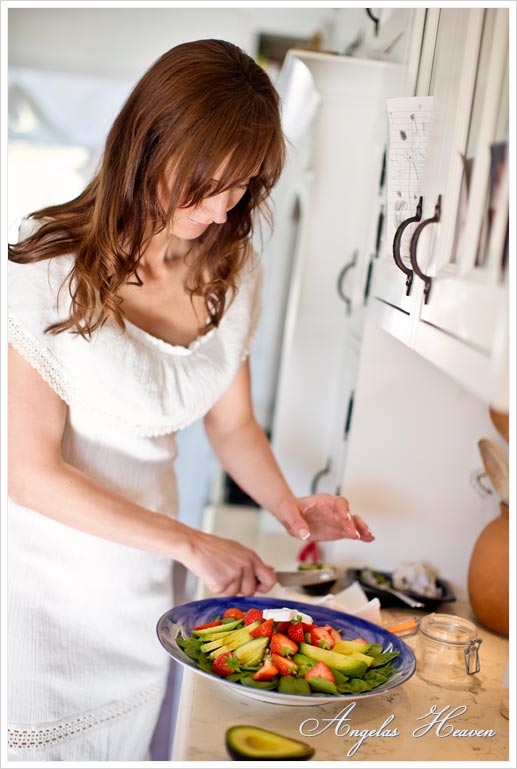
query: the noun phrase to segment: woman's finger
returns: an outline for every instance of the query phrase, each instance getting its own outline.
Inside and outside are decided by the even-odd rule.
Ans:
[[[375,538],[373,534],[364,520],[358,515],[354,515],[353,518],[355,522],[356,528],[359,534],[361,540],[366,541],[373,541]]]
[[[258,557],[255,566],[255,571],[256,583],[255,590],[259,592],[266,593],[274,586],[277,581],[274,569],[264,564]]]
[[[257,582],[255,574],[255,569],[251,563],[243,569],[241,577],[240,593],[245,596],[252,596],[255,592],[257,588]]]

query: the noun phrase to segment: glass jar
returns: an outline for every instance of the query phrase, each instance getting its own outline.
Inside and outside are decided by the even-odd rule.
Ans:
[[[417,664],[417,672],[420,677],[429,682],[447,688],[470,688],[475,681],[472,677],[480,671],[479,648],[482,641],[478,636],[476,626],[470,621],[454,615],[432,613],[420,621],[415,653]]]

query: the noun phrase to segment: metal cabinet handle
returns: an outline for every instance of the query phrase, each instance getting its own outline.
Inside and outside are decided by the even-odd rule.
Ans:
[[[337,291],[340,298],[342,299],[346,306],[346,311],[348,315],[351,311],[351,307],[352,303],[350,298],[345,295],[343,288],[343,282],[346,275],[348,271],[356,265],[358,254],[357,249],[353,254],[351,262],[345,265],[340,272],[337,279]]]
[[[419,238],[421,233],[426,226],[432,223],[439,222],[441,213],[441,195],[439,195],[436,203],[434,216],[421,222],[415,230],[412,237],[410,245],[410,259],[413,270],[416,275],[424,281],[424,304],[427,304],[431,288],[432,280],[430,276],[424,274],[420,268],[417,261],[417,247]]]
[[[325,467],[318,471],[314,476],[311,482],[310,487],[310,492],[312,496],[317,493],[318,484],[322,477],[330,473],[332,465],[331,459],[328,457]]]
[[[421,195],[418,202],[415,215],[401,222],[396,231],[393,242],[393,257],[397,266],[406,276],[406,295],[409,295],[411,291],[413,278],[413,271],[404,264],[400,255],[400,249],[403,232],[409,224],[416,222],[420,222],[422,214],[422,207],[423,199]]]

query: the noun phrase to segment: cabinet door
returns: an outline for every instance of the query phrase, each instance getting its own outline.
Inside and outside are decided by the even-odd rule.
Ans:
[[[418,266],[430,280],[423,281],[429,291],[422,295],[418,322],[415,328],[414,346],[420,352],[465,380],[470,387],[478,376],[477,392],[486,398],[493,385],[490,361],[494,357],[500,335],[506,298],[506,238],[508,214],[507,142],[508,128],[508,11],[504,9],[454,9],[440,12],[430,91],[433,95],[433,118],[426,172],[423,184],[424,202],[424,219],[434,217],[436,202],[440,199],[439,222],[430,224],[423,232],[414,253]],[[438,353],[437,330],[443,335]]]
[[[382,152],[383,107],[386,96],[398,92],[402,69],[397,65],[301,51],[294,54],[309,70],[321,99],[311,138],[311,159],[312,179],[306,202],[301,211],[299,242],[287,317],[272,435],[274,450],[289,483],[301,494],[307,494],[315,475],[328,465],[336,432],[336,413],[343,397],[341,387],[341,352],[344,348],[347,323],[354,314],[358,296],[362,304],[363,259],[371,208]],[[325,489],[325,480],[322,475],[320,488]]]

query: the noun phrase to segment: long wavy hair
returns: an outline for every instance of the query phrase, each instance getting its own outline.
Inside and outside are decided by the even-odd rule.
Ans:
[[[208,319],[203,331],[218,325],[237,288],[237,276],[245,264],[257,209],[269,216],[266,201],[281,172],[285,156],[278,95],[265,71],[237,46],[221,40],[202,40],[179,45],[162,55],[140,79],[118,115],[108,135],[99,169],[79,197],[62,204],[46,207],[29,215],[41,225],[32,235],[9,248],[9,258],[20,264],[74,253],[74,266],[66,281],[71,299],[70,317],[46,330],[56,334],[69,329],[87,338],[109,319],[124,329],[124,316],[118,291],[128,280],[142,285],[138,272],[139,261],[152,237],[170,224],[176,209],[199,204],[201,200],[251,177],[247,190],[223,224],[211,224],[197,240],[184,285],[191,296],[203,296]],[[222,178],[214,185],[214,173],[228,157]],[[169,193],[164,201],[163,188]]]

